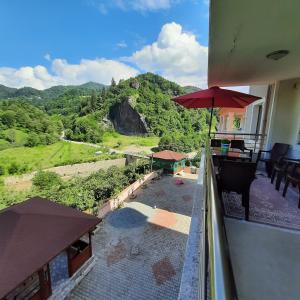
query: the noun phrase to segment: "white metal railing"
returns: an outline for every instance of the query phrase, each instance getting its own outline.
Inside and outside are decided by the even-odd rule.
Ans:
[[[206,253],[205,258],[207,269],[208,277],[206,276],[202,277],[202,286],[206,286],[210,289],[206,291],[205,299],[221,300],[232,300],[237,299],[236,287],[232,270],[226,233],[221,205],[217,190],[216,181],[211,155],[209,150],[206,151],[205,168],[205,184],[204,182],[206,209],[206,216],[205,229],[206,235],[204,235],[207,250]],[[207,284],[207,279],[209,280],[209,284]]]
[[[266,135],[264,134],[249,133],[241,132],[213,132],[210,134],[210,138],[219,139],[240,140],[244,140],[245,144],[245,146],[249,149],[253,150],[254,154],[255,153],[264,148],[266,143]]]

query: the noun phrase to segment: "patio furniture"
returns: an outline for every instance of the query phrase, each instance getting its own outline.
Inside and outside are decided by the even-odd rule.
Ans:
[[[245,148],[245,144],[244,140],[231,140],[231,146],[229,146],[233,149],[238,149],[242,151],[243,152],[247,151],[249,154],[249,161],[251,162],[252,160],[253,150],[249,149],[246,147]]]
[[[218,189],[220,197],[222,198],[222,192],[235,192],[242,195],[242,204],[245,209],[245,220],[249,221],[249,208],[250,188],[251,184],[255,178],[256,167],[256,163],[235,161],[221,160],[220,163],[219,173],[217,178],[218,182]]]
[[[271,177],[273,169],[274,166],[276,162],[279,162],[281,158],[285,156],[288,151],[290,146],[289,144],[281,143],[275,143],[272,149],[270,150],[260,150],[258,156],[258,160],[264,162],[266,167],[266,170],[268,177]],[[261,158],[261,154],[264,153],[270,154],[268,158]]]
[[[300,162],[296,162],[298,163],[294,163],[292,168],[290,172],[287,175],[286,181],[283,192],[283,197],[285,197],[290,183],[294,184],[294,185],[298,186],[299,192],[299,197],[298,208],[300,208]]]
[[[279,161],[275,163],[272,174],[271,179],[271,183],[273,183],[276,176],[276,185],[275,183],[276,191],[280,189],[281,182],[283,178],[286,178],[287,174],[291,172],[294,163],[300,162],[300,145],[293,145],[288,151],[286,155],[279,160]]]
[[[247,152],[229,151],[225,153],[221,151],[221,148],[214,148],[210,150],[213,158],[232,160],[241,160],[245,161],[246,160],[250,160],[250,153]]]
[[[219,139],[211,139],[210,144],[211,147],[221,147],[221,140]]]

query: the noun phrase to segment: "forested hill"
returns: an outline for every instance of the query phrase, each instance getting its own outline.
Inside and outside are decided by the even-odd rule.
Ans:
[[[161,137],[160,146],[161,150],[166,148],[181,151],[189,151],[198,148],[203,141],[208,127],[209,114],[208,110],[188,110],[174,103],[171,99],[175,96],[197,90],[195,87],[182,87],[157,75],[148,73],[126,80],[121,80],[118,84],[113,80],[109,87],[92,83],[85,84],[79,88],[55,87],[42,91],[45,96],[27,96],[23,92],[22,99],[28,101],[53,118],[61,120],[64,126],[67,138],[80,141],[84,141],[96,143],[101,142],[104,132],[118,129],[130,122],[133,127],[138,122],[142,122],[141,126],[147,135],[153,135]],[[0,89],[0,100],[3,91],[12,97],[13,93],[20,93],[20,89],[7,89],[3,85]],[[37,90],[26,88],[30,93]]]
[[[18,88],[11,88],[0,84],[0,99],[8,99],[12,98],[21,97],[33,99],[42,99],[46,100],[56,98],[60,96],[69,91],[77,92],[83,94],[89,94],[93,91],[98,91],[102,90],[102,88],[107,86],[102,84],[93,82],[88,82],[81,85],[71,85],[65,86],[61,85],[52,87],[44,90],[40,90],[29,87],[25,87],[17,89]]]
[[[61,135],[62,127],[62,123],[60,119],[55,116],[50,116],[27,102],[19,100],[4,101],[0,101],[0,150],[3,150],[7,148],[22,146],[27,146],[31,147],[44,144],[51,144],[59,140],[59,136]]]
[[[94,142],[100,142],[104,131],[113,129],[112,122],[112,115],[115,107],[121,103],[128,102],[131,108],[140,116],[141,120],[145,122],[148,135],[155,135],[161,137],[161,145],[175,150],[179,144],[188,145],[187,147],[183,146],[179,146],[176,150],[190,150],[199,147],[200,141],[203,141],[203,133],[207,131],[207,124],[209,115],[207,110],[188,110],[174,103],[171,99],[175,96],[186,93],[185,89],[177,84],[152,73],[148,73],[126,80],[122,80],[117,84],[113,79],[111,86],[98,92],[94,92],[88,97],[73,93],[68,92],[56,98],[39,104],[50,115],[57,114],[61,115],[66,129],[66,134],[68,138],[76,140]],[[121,119],[123,116],[123,123],[132,121],[132,114],[126,115],[126,111],[125,114],[120,113]],[[174,147],[169,145],[174,144]]]

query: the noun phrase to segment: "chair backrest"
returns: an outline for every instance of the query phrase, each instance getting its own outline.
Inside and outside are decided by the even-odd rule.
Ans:
[[[238,149],[242,151],[246,150],[245,149],[245,145],[244,140],[231,140],[231,148]]]
[[[275,143],[271,151],[271,160],[276,161],[278,161],[281,157],[286,155],[290,147],[290,145],[289,144],[281,143]]]
[[[211,139],[210,144],[211,147],[221,147],[221,140],[219,139]]]
[[[231,161],[225,160],[220,161],[219,174],[219,181],[221,185],[221,190],[234,191],[238,193],[242,193],[249,190],[250,186],[252,182],[255,178],[256,167],[256,163],[250,162]]]
[[[300,160],[300,145],[295,145],[291,146],[286,154],[286,157],[290,158],[288,159]]]

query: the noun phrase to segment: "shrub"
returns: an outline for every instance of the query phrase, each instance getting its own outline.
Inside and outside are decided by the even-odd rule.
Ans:
[[[19,170],[19,166],[14,162],[12,163],[11,164],[8,169],[8,173],[12,175],[13,174],[17,174]]]
[[[25,144],[25,146],[29,147],[33,147],[38,145],[40,142],[40,140],[38,134],[34,133],[30,133],[32,134],[29,134],[27,140]]]
[[[62,185],[62,180],[59,175],[53,172],[45,171],[40,171],[34,176],[33,181],[33,185],[39,189],[40,190],[44,190],[42,189],[48,190],[52,188],[52,187],[59,186],[61,183]]]
[[[1,176],[5,174],[5,170],[4,166],[0,165],[0,176]]]

